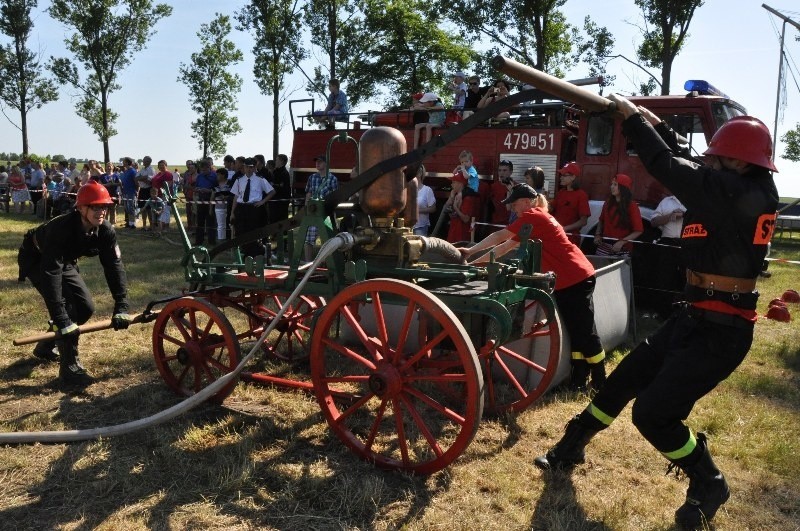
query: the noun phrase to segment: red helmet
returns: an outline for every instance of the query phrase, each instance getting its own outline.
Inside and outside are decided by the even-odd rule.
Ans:
[[[783,293],[782,297],[782,301],[790,303],[800,303],[800,295],[797,291],[792,289],[788,289]]]
[[[113,202],[107,189],[96,181],[90,181],[80,187],[77,194],[76,207],[95,205],[112,205]]]
[[[777,306],[773,306],[768,309],[766,317],[770,319],[775,320],[782,322],[789,322],[792,320],[791,315],[789,311],[786,307]]]
[[[771,135],[766,125],[755,117],[747,116],[737,116],[725,123],[713,136],[708,148],[704,154],[728,157],[766,168],[775,172],[778,171],[772,161],[773,152]]]

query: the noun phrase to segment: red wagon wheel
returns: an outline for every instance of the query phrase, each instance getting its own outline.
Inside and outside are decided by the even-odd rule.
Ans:
[[[315,296],[299,296],[283,315],[273,331],[273,335],[263,343],[262,347],[266,353],[279,359],[291,362],[303,361],[309,357],[310,332],[310,325],[314,312],[325,305],[325,299]],[[269,325],[285,302],[289,295],[277,293],[268,295],[263,303],[254,307],[253,311],[265,320],[264,327]],[[257,326],[254,330],[257,336],[263,331],[263,327]]]
[[[420,474],[431,474],[453,462],[471,442],[481,418],[483,406],[483,379],[476,354],[463,326],[442,302],[414,284],[393,279],[376,279],[361,282],[346,288],[333,298],[320,315],[313,329],[311,347],[311,374],[316,396],[326,419],[336,435],[359,456],[383,468],[400,470]],[[429,332],[435,324],[436,331],[424,338],[419,335],[419,316],[425,313]],[[457,400],[453,398],[451,389],[459,389]]]
[[[522,337],[502,345],[487,354],[480,354],[486,383],[486,411],[494,414],[510,411],[520,412],[535,401],[547,390],[557,371],[561,348],[560,326],[553,304],[534,299],[525,301],[525,314]]]
[[[188,396],[195,394],[235,368],[240,361],[240,349],[236,333],[226,316],[214,305],[203,299],[186,297],[169,302],[160,313],[154,324],[153,333],[153,349],[157,368],[168,386],[179,395]],[[235,379],[213,396],[211,400],[221,402],[231,393],[236,384]]]

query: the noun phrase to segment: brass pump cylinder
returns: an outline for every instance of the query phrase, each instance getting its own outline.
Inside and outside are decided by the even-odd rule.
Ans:
[[[399,213],[403,212],[406,204],[406,195],[404,173],[403,168],[399,168],[383,175],[360,192],[360,204],[363,212],[372,216],[390,218],[396,217]],[[406,140],[402,133],[396,129],[382,126],[369,129],[361,136],[359,162],[362,172],[380,162],[406,153]]]

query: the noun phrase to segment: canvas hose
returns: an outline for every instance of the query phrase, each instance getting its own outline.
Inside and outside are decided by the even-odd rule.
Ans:
[[[148,417],[116,425],[87,429],[56,431],[20,432],[0,433],[0,444],[61,443],[84,441],[127,434],[158,425],[178,416],[202,403],[229,384],[242,372],[269,335],[278,324],[283,315],[301,293],[314,271],[334,252],[351,248],[355,242],[355,237],[348,233],[340,233],[323,244],[317,256],[308,268],[304,276],[266,328],[248,354],[244,357],[233,371],[226,374],[197,393],[177,404]]]

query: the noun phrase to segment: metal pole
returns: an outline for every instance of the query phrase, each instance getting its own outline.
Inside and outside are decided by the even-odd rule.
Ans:
[[[772,147],[772,157],[773,161],[775,158],[777,143],[777,133],[779,114],[781,90],[781,85],[783,74],[783,51],[786,26],[786,19],[783,20],[779,54],[779,67],[775,111],[775,118],[773,130]]]

